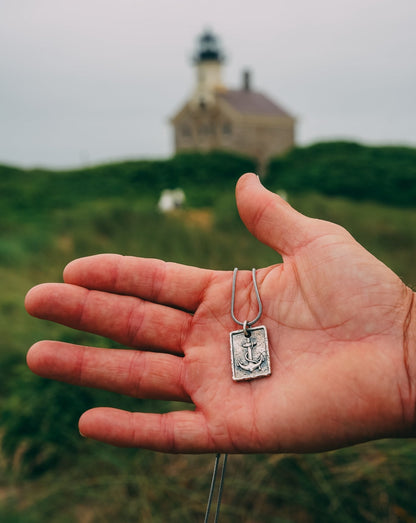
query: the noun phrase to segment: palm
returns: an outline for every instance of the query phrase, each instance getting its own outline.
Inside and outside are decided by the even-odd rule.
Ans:
[[[290,214],[287,225],[300,231],[294,240],[267,241],[284,255],[284,264],[259,270],[257,275],[263,306],[262,322],[268,329],[272,376],[237,384],[231,380],[229,332],[238,328],[230,317],[231,273],[207,271],[151,261],[106,255],[76,261],[66,269],[66,282],[77,285],[42,286],[28,295],[28,308],[33,314],[104,335],[146,351],[100,351],[53,343],[39,344],[29,355],[28,362],[37,373],[75,383],[106,388],[131,395],[192,401],[196,411],[175,412],[167,415],[128,414],[106,408],[88,412],[80,423],[85,434],[116,444],[135,445],[170,451],[235,451],[318,450],[389,434],[401,424],[407,384],[400,342],[410,302],[410,291],[385,267],[363,249],[342,229],[334,225],[301,217],[283,205],[280,213]],[[251,319],[257,312],[250,273],[241,271],[238,280],[235,310],[240,320]],[[270,237],[266,210],[256,222],[242,194],[239,208],[246,223],[261,240]]]
[[[286,259],[284,264],[258,271],[258,278],[264,309],[261,321],[268,327],[273,376],[250,383],[232,383],[227,343],[229,331],[237,328],[230,318],[230,273],[225,280],[223,293],[214,284],[212,292],[206,291],[206,299],[195,316],[195,327],[190,331],[188,355],[192,355],[186,375],[194,403],[207,418],[219,424],[219,448],[229,443],[222,441],[225,420],[228,434],[237,434],[228,450],[244,450],[249,445],[255,451],[301,448],[319,449],[368,436],[351,434],[346,422],[354,426],[353,417],[364,424],[371,412],[378,418],[385,410],[387,400],[392,411],[401,400],[396,381],[387,388],[384,379],[393,360],[400,369],[402,353],[391,348],[394,339],[402,336],[402,329],[393,326],[404,323],[397,318],[404,313],[404,286],[386,267],[379,263],[342,230],[327,224],[319,224],[320,228],[329,227],[329,234],[319,237]],[[252,318],[257,310],[249,274],[246,276],[242,296],[241,319]],[[354,413],[346,410],[348,396],[354,395],[355,390],[367,393],[360,401],[354,400]],[[378,435],[389,428],[377,420]],[[335,404],[345,395],[345,407]],[[197,375],[192,372],[192,364],[197,361]],[[306,426],[305,421],[309,415],[313,423]],[[322,439],[322,430],[327,431],[327,437]],[[345,264],[344,250],[349,253]],[[359,357],[351,358],[351,350]],[[227,297],[219,303],[218,296]],[[206,310],[211,321],[206,320]]]

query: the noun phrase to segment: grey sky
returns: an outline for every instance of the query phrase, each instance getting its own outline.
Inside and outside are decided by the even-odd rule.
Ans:
[[[251,2],[235,0],[0,0],[0,162],[24,166],[76,167],[82,164],[133,158],[169,157],[173,150],[169,119],[184,101],[194,86],[194,71],[190,60],[197,36],[207,27],[220,36],[227,58],[223,75],[229,87],[239,86],[242,69],[251,68],[255,88],[266,93],[298,117],[298,142],[304,144],[323,139],[347,138],[370,143],[398,143],[416,146],[416,0],[258,0]]]

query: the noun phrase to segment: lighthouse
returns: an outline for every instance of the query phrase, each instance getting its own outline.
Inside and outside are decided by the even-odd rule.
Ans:
[[[263,173],[270,158],[284,154],[294,146],[296,120],[283,106],[264,93],[254,88],[251,72],[244,70],[242,74],[239,88],[230,88],[224,84],[222,77],[225,55],[218,37],[212,31],[204,31],[197,40],[196,48],[193,54],[193,62],[196,72],[194,85],[186,102],[171,119],[174,132],[175,152],[225,150],[254,158],[258,163],[258,172]]]
[[[197,48],[193,56],[193,60],[196,70],[196,85],[192,97],[192,105],[202,107],[206,107],[215,104],[215,94],[219,91],[226,90],[222,80],[222,68],[225,57],[220,45],[219,40],[214,34],[209,31],[205,31],[198,40]]]

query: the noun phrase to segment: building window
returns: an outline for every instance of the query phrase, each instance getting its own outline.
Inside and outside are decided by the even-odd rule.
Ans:
[[[224,123],[222,127],[222,131],[223,135],[231,135],[232,133],[232,127],[231,123],[227,122],[225,123]]]
[[[199,134],[203,136],[205,136],[212,135],[214,132],[214,128],[212,124],[207,123],[205,124],[201,124],[201,126],[199,128]]]
[[[183,124],[181,128],[181,133],[183,137],[187,138],[191,137],[192,134],[190,126],[187,124]]]

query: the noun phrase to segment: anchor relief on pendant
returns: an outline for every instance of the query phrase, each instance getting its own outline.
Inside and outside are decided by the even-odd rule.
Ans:
[[[269,352],[268,347],[267,332],[264,326],[257,327],[246,329],[246,333],[242,330],[234,331],[230,333],[231,362],[234,380],[247,380],[269,375],[271,373]]]
[[[263,352],[260,353],[257,359],[253,358],[253,351],[257,344],[257,342],[252,335],[242,344],[243,348],[247,349],[244,360],[240,359],[238,366],[247,371],[252,372],[260,367],[261,364],[264,360],[264,356]]]

